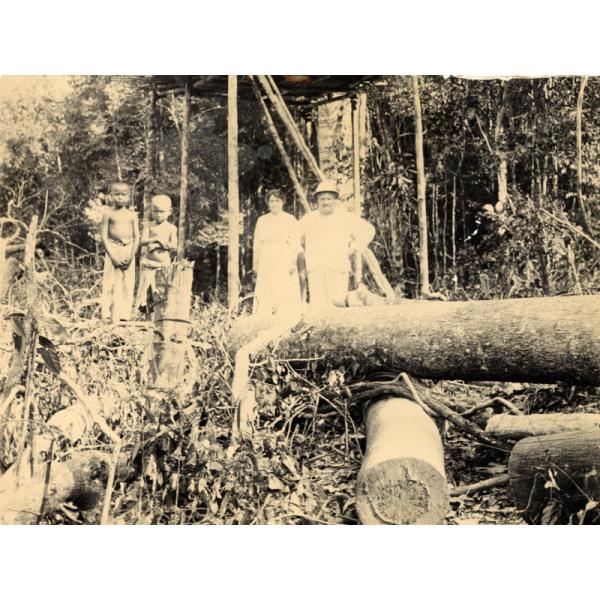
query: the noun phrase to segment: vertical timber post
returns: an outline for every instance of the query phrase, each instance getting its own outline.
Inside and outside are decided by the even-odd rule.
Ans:
[[[351,101],[352,127],[352,147],[353,169],[353,188],[354,212],[358,217],[362,216],[361,175],[361,164],[360,157],[361,143],[360,128],[358,99],[355,95]],[[362,282],[362,259],[358,255],[355,260],[354,281],[356,287]]]
[[[228,305],[231,309],[238,301],[240,289],[239,270],[239,194],[238,167],[238,126],[237,103],[237,75],[228,75],[228,82],[228,275]]]
[[[417,182],[418,206],[419,240],[419,293],[424,296],[429,293],[429,271],[428,254],[426,196],[426,184],[424,163],[422,114],[419,87],[418,76],[412,76],[412,81],[415,116],[415,141],[417,173],[418,177]]]
[[[186,227],[186,216],[188,189],[189,137],[190,105],[191,105],[190,88],[189,80],[187,80],[185,86],[181,136],[181,162],[180,185],[179,219],[178,226],[178,246],[177,257],[180,262],[184,257],[185,249]]]

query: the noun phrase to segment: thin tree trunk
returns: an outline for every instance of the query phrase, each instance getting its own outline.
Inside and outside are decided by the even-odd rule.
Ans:
[[[419,288],[420,294],[424,296],[429,293],[429,272],[427,228],[426,193],[426,184],[423,147],[423,129],[418,77],[412,76],[413,95],[415,115],[415,140],[417,175],[418,211],[419,231]]]
[[[587,233],[591,235],[593,233],[585,203],[582,190],[582,118],[584,95],[586,86],[588,81],[588,77],[584,76],[581,81],[577,102],[576,115],[576,133],[577,155],[577,191],[579,207],[583,225]]]
[[[237,75],[228,75],[228,230],[228,305],[231,309],[238,301],[240,290],[239,267],[239,192],[238,169],[238,122],[237,99]]]
[[[187,206],[188,186],[189,150],[189,132],[190,110],[191,99],[190,94],[189,81],[185,88],[183,111],[181,131],[181,165],[180,188],[179,218],[178,229],[178,248],[177,255],[179,260],[184,259],[186,235],[186,218]]]

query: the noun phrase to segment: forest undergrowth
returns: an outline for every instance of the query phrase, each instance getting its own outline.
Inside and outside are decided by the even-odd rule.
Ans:
[[[126,475],[115,484],[111,504],[111,522],[117,524],[353,524],[358,522],[354,502],[356,479],[365,450],[364,408],[353,404],[348,385],[357,381],[350,371],[324,369],[313,361],[282,361],[266,352],[252,366],[252,380],[257,390],[258,414],[254,436],[232,455],[228,452],[233,413],[230,391],[232,364],[226,349],[227,332],[235,316],[218,301],[194,305],[185,376],[180,392],[170,396],[148,390],[148,322],[142,319],[118,328],[98,321],[95,280],[98,274],[74,264],[72,270],[63,270],[60,284],[48,269],[41,281],[43,311],[53,315],[64,327],[68,335],[57,344],[61,369],[77,381],[87,395],[100,400],[106,420],[122,441],[121,455],[127,462]],[[505,399],[476,413],[474,420],[482,426],[491,414],[504,411],[511,404],[526,413],[550,411],[599,411],[597,390],[574,389],[568,386],[451,382],[428,382],[455,404],[471,408],[495,397]],[[507,455],[496,449],[483,447],[451,426],[444,431],[447,476],[450,486],[463,486],[507,472]],[[447,524],[523,523],[503,486],[452,497]],[[76,401],[70,392],[39,359],[33,381],[34,429],[42,430],[53,415]],[[15,461],[18,440],[23,426],[23,404],[15,399],[0,415],[0,471]],[[74,445],[61,436],[54,459],[63,460],[84,449],[111,450],[110,441],[96,426]],[[99,523],[101,506],[86,511],[68,503],[44,522],[72,524]],[[1,320],[0,379],[6,376],[12,345],[9,321]],[[555,508],[547,513],[545,522],[566,522],[578,519]],[[18,306],[20,290],[16,286],[9,305],[2,307],[3,317]]]

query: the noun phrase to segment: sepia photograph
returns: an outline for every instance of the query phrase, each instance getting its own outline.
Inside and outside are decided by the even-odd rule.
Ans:
[[[600,301],[594,299],[600,291],[600,78],[591,76],[281,75],[6,75],[0,83],[0,525],[115,525],[600,524]]]

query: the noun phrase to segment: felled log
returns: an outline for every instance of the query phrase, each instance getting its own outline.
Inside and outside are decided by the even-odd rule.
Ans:
[[[283,358],[320,358],[337,365],[357,365],[366,371],[379,369],[381,365],[422,378],[551,383],[558,381],[568,381],[582,385],[600,385],[600,296],[574,296],[459,302],[433,302],[405,300],[396,305],[332,309],[325,312],[307,312],[295,333],[280,343],[277,354]],[[230,333],[229,344],[233,353],[270,323],[247,317],[237,320]]]
[[[566,414],[558,413],[556,414],[537,414],[516,416],[503,414],[491,416],[486,425],[486,432],[494,436],[504,439],[519,440],[526,437],[580,431],[595,431],[600,433],[600,415],[586,413]]]
[[[111,463],[111,454],[97,451],[85,451],[64,462],[51,462],[36,457],[33,461],[33,471],[30,470],[30,457],[28,452],[24,457],[20,470],[15,463],[0,479],[0,524],[17,524],[21,525],[36,524],[44,516],[58,510],[63,503],[71,502],[83,510],[93,507],[102,499]]]
[[[150,370],[153,387],[158,389],[169,390],[175,389],[183,380],[185,361],[190,324],[191,294],[193,275],[193,263],[188,261],[179,261],[167,269],[160,269],[157,273],[157,282],[161,290],[161,297],[154,307],[155,339],[153,343],[153,357]]]
[[[356,506],[360,521],[364,524],[440,524],[444,519],[449,505],[448,488],[445,475],[443,448],[439,432],[433,420],[413,401],[402,398],[391,398],[374,403],[368,410],[366,419],[367,445],[365,457],[358,476]]]
[[[516,507],[527,515],[536,515],[552,497],[561,500],[573,511],[583,508],[589,499],[600,500],[600,432],[591,432],[570,432],[523,438],[515,445],[509,458],[508,469],[510,480],[510,491]]]

